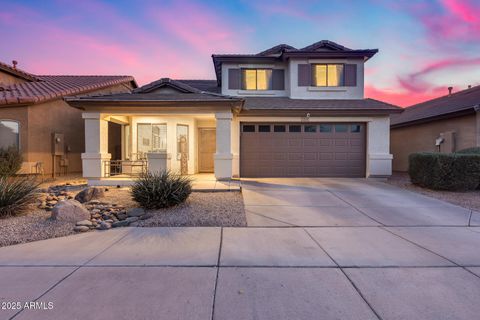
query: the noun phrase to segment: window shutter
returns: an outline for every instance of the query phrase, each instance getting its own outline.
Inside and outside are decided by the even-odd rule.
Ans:
[[[239,69],[228,69],[228,89],[232,89],[233,90],[237,89],[241,89],[241,70]]]
[[[357,65],[355,64],[346,64],[345,67],[345,86],[356,86],[357,84]]]
[[[298,86],[300,87],[307,86],[311,86],[312,82],[312,68],[310,64],[299,64],[298,67]]]
[[[273,69],[272,72],[272,89],[275,90],[284,90],[285,86],[284,70],[282,69]]]

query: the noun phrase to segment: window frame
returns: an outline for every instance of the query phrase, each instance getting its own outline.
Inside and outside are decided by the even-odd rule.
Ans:
[[[149,125],[151,129],[151,134],[150,141],[151,139],[150,146],[150,151],[147,151],[147,153],[156,153],[153,151],[153,140],[154,142],[153,135],[153,126],[155,125],[159,126],[164,125],[166,129],[165,132],[166,137],[165,140],[166,141],[165,145],[165,149],[160,149],[156,152],[163,151],[168,152],[168,127],[166,122],[162,123],[137,123],[136,133],[137,149],[137,154],[139,154],[139,131],[138,129],[140,125]]]
[[[21,123],[19,120],[4,118],[6,119],[0,119],[0,122],[4,121],[7,122],[11,122],[16,123],[18,128],[17,139],[17,143],[16,148],[17,146],[17,151],[19,151],[20,153],[21,147]]]
[[[269,91],[273,90],[273,68],[241,68],[241,73],[240,77],[241,77],[240,89],[244,91]],[[270,71],[271,75],[270,76],[270,82],[269,80],[267,89],[258,89],[258,71],[261,70]],[[248,89],[244,87],[245,81],[245,75],[246,71],[253,71],[251,70],[255,71],[255,89]]]
[[[334,88],[345,87],[345,63],[315,63],[313,64],[312,65],[311,75],[312,77],[311,82],[313,87],[328,88],[326,87]],[[332,86],[328,84],[328,66],[332,66],[331,65],[335,66],[340,65],[342,66],[342,82],[340,85]],[[325,66],[326,68],[325,72],[326,78],[325,77],[326,83],[325,81],[326,85],[325,86],[321,85],[317,85],[316,78],[316,67],[318,66]]]

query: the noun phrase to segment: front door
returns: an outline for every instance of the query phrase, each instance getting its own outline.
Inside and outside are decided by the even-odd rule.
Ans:
[[[216,151],[216,128],[199,128],[198,159],[198,171],[201,173],[214,173],[214,155]]]

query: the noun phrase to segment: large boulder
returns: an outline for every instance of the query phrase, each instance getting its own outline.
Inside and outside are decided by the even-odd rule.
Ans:
[[[70,222],[75,223],[81,221],[90,219],[90,214],[88,210],[79,202],[75,200],[64,200],[58,202],[53,208],[51,215],[51,218],[54,220]]]
[[[99,199],[104,197],[104,190],[103,188],[93,187],[89,187],[87,188],[86,188],[80,192],[75,196],[75,200],[79,201],[80,203],[84,203],[88,202],[92,200]]]

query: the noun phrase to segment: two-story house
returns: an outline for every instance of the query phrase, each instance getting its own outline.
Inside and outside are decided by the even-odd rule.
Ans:
[[[131,94],[117,94],[94,97],[66,98],[70,105],[83,111],[86,136],[86,152],[82,155],[84,176],[88,178],[90,184],[117,184],[130,181],[128,175],[146,169],[150,170],[169,169],[185,174],[213,172],[218,180],[236,177],[385,177],[391,174],[392,156],[389,151],[389,114],[401,112],[400,108],[380,101],[364,98],[364,63],[377,53],[377,49],[353,50],[329,41],[321,41],[301,49],[286,45],[279,45],[256,54],[216,54],[212,55],[217,80],[173,80],[164,78],[134,90]],[[111,142],[121,145],[120,157],[113,160],[108,147]],[[109,123],[119,127],[114,133],[109,132]]]

